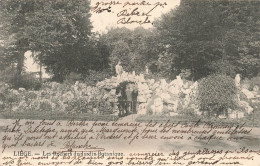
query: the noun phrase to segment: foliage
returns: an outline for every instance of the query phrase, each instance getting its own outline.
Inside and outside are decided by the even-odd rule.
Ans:
[[[97,83],[98,82],[102,81],[108,78],[112,75],[110,71],[98,71],[90,70],[88,74],[86,76],[84,80],[85,83],[89,86],[95,86]]]
[[[66,76],[66,78],[64,82],[66,84],[75,84],[76,81],[81,81],[83,76],[81,75],[83,74],[79,74],[77,73],[71,72],[70,74]]]
[[[1,70],[0,71],[0,79],[1,81],[6,83],[10,83],[11,79],[14,78],[16,73],[15,68],[12,64],[11,66],[5,66],[5,68]]]
[[[71,114],[91,113],[92,114],[111,114],[120,108],[116,103],[127,96],[125,90],[128,84],[139,79],[132,78],[132,80],[114,77],[103,80],[94,86],[89,86],[88,84],[77,81],[74,84],[70,83],[62,83],[48,82],[43,84],[41,89],[37,91],[20,89],[18,90],[11,89],[7,84],[0,84],[0,108],[4,111],[24,112],[26,113],[38,111],[39,112],[63,112],[64,115]],[[216,114],[216,116],[223,113],[227,113],[228,108],[233,109],[232,116],[236,109],[237,90],[234,84],[234,80],[228,76],[222,75],[212,75],[207,78],[202,79],[199,84],[199,94],[198,91],[198,83],[184,80],[174,80],[168,83],[161,79],[159,80],[147,79],[144,81],[137,83],[137,87],[132,85],[132,88],[137,88],[138,94],[137,101],[140,102],[139,109],[140,113],[147,111],[155,113],[155,110],[150,106],[154,104],[154,99],[159,97],[163,99],[163,108],[162,112],[157,110],[159,114],[168,116],[169,113],[173,112],[185,117],[200,117],[199,106],[200,106],[201,111],[206,112],[210,115]],[[259,99],[248,100],[246,96],[242,96],[240,91],[240,99],[242,102],[238,103],[241,107],[240,111],[248,111],[248,107],[252,107],[255,111],[259,111]],[[241,103],[248,106],[246,107],[242,106]],[[94,80],[91,78],[86,78],[87,79]]]
[[[135,29],[132,31],[128,29],[124,28],[117,28],[111,29],[105,34],[100,37],[106,43],[109,55],[110,65],[111,70],[115,73],[114,68],[118,61],[121,61],[122,66],[125,71],[132,72],[134,69],[136,73],[140,73],[145,71],[145,66],[150,66],[150,64],[158,59],[159,49],[158,45],[156,42],[156,37],[151,30],[146,30],[141,27]]]
[[[233,78],[235,77],[237,73],[235,72],[238,71],[238,67],[236,65],[232,64],[232,62],[225,60],[217,60],[219,61],[212,62],[208,64],[208,68],[210,72],[211,73],[215,73],[227,75]]]
[[[180,73],[181,78],[183,78],[187,80],[189,79],[191,75],[191,71],[188,69],[182,69]]]
[[[8,0],[6,1],[0,1],[0,28],[1,36],[0,34],[1,46],[1,52],[0,56],[3,67],[6,67],[12,64],[12,63],[16,63],[16,76],[20,76],[23,70],[24,53],[25,53],[28,48],[29,45],[28,40],[29,39],[24,36],[24,28],[26,23],[25,18],[25,14],[26,12],[30,13],[32,11],[28,10],[30,8],[29,4],[25,1],[21,0],[15,1]]]
[[[33,54],[37,60],[46,66],[46,70],[54,75],[54,80],[62,81],[72,72],[86,74],[89,69],[98,70],[104,70],[108,65],[107,56],[104,56],[104,45],[102,41],[98,41],[98,35],[91,33],[92,26],[90,19],[90,4],[89,0],[67,0],[63,1],[43,0],[30,0],[26,1],[22,0],[14,1],[10,0],[0,1],[1,21],[0,29],[2,33],[1,39],[4,43],[5,49],[0,49],[4,51],[4,53],[1,57],[8,64],[17,63],[17,71],[19,76],[22,71],[25,51],[30,50],[38,54]]]
[[[207,111],[208,115],[213,114],[215,114],[217,118],[221,113],[226,113],[224,114],[228,113],[226,112],[228,108],[233,109],[235,109],[237,105],[236,95],[237,93],[237,89],[235,85],[235,83],[233,79],[227,76],[218,74],[213,74],[215,75],[210,75],[200,80],[198,90],[198,101],[200,101],[200,110],[205,111]]]
[[[157,21],[155,24],[160,40],[157,40],[164,45],[164,50],[168,52],[167,56],[170,61],[165,61],[168,66],[174,66],[173,70],[180,73],[182,69],[189,69],[191,72],[191,78],[195,80],[216,72],[224,73],[233,75],[234,72],[251,77],[256,75],[259,71],[260,61],[259,62],[260,50],[260,40],[259,36],[260,32],[260,9],[260,3],[256,1],[230,1],[226,0],[222,1],[199,1],[183,0],[180,6],[166,14],[162,16],[162,19]],[[233,66],[222,68],[222,71],[214,71],[224,66],[220,63],[213,65],[217,60],[219,62],[224,61]]]
[[[151,65],[150,68],[152,73],[156,73],[156,74],[158,73],[161,77],[168,78],[174,78],[176,76],[174,71],[173,68],[172,64],[174,59],[170,52],[166,51],[165,51],[161,53],[160,52],[158,59],[158,63]]]
[[[35,74],[27,73],[21,73],[23,74],[17,77],[13,77],[10,81],[9,83],[11,84],[12,88],[16,89],[23,88],[28,89],[26,90],[31,89],[37,90],[40,89],[41,85],[40,81],[33,75]]]

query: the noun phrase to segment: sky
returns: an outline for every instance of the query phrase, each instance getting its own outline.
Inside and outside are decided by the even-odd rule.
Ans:
[[[28,72],[39,72],[40,70],[40,65],[36,63],[32,57],[31,56],[32,52],[31,54],[31,51],[27,51],[26,53],[25,51],[24,57],[25,55],[24,67],[25,65],[25,70]],[[48,78],[50,77],[46,72],[44,68],[42,68],[42,77],[44,78]]]
[[[122,4],[115,5],[111,5],[111,12],[109,12],[105,11],[101,13],[96,13],[93,9],[91,13],[92,14],[91,19],[93,27],[93,32],[106,33],[108,29],[118,27],[125,27],[130,29],[134,29],[140,25],[136,23],[130,24],[117,24],[118,20],[124,17],[129,18],[130,17],[124,16],[117,17],[117,14],[121,12],[123,10],[127,10],[128,14],[132,12],[134,9],[138,8],[138,12],[142,13],[142,12],[146,13],[150,11],[154,7],[156,8],[149,13],[149,19],[152,21],[159,18],[162,14],[166,13],[180,4],[180,0],[147,0],[144,2],[148,2],[152,5],[137,5],[137,3],[140,3],[144,0],[118,0]],[[31,72],[38,72],[39,70],[39,65],[35,62],[31,56],[31,52],[27,51],[25,54],[25,65],[26,71]],[[99,7],[102,9],[106,9],[110,6],[105,4],[105,3],[116,2],[118,1],[105,0],[91,0],[91,6],[94,7],[99,3]],[[131,16],[133,20],[145,20],[146,16],[142,17]],[[145,28],[151,28],[154,26],[153,25],[149,23],[147,24],[142,24],[141,26]],[[168,5],[164,5],[155,7],[156,5],[155,5],[158,1],[162,4],[166,3]],[[44,68],[43,71],[43,76],[48,78],[48,74],[46,74]],[[131,5],[125,3],[129,1],[130,1]]]
[[[152,5],[134,5],[132,4],[135,3],[141,3],[143,0],[119,0],[119,2],[123,4],[119,5],[111,5],[111,12],[109,12],[105,11],[101,13],[97,13],[93,11],[90,13],[92,14],[91,19],[93,26],[93,31],[97,31],[103,33],[105,33],[109,28],[118,27],[125,27],[131,29],[133,29],[141,25],[137,24],[138,23],[132,24],[127,24],[125,25],[121,24],[117,24],[117,20],[118,21],[120,17],[117,17],[117,14],[121,11],[126,9],[130,14],[135,8],[138,8],[140,12],[147,12],[153,8],[155,3],[159,2],[162,3],[166,2],[167,5],[164,5],[164,7],[158,6],[149,14],[151,15],[150,19],[153,20],[160,17],[163,13],[166,13],[180,4],[180,0],[146,0],[146,2],[148,2]],[[100,6],[103,10],[104,9],[110,6],[103,3],[108,3],[112,1],[110,0],[91,0],[91,6],[93,7],[98,6],[95,4],[100,3],[99,8]],[[153,24],[143,24],[142,26],[145,28],[151,28]],[[124,5],[129,1],[132,5],[128,4],[124,7]]]

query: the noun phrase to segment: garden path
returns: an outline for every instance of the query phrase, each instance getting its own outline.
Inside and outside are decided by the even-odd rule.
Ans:
[[[125,122],[135,122],[136,118],[137,118],[137,114],[133,114],[123,117],[119,118],[118,121]]]

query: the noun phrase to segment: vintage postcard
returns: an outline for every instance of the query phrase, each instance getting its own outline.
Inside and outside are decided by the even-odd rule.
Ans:
[[[229,165],[260,166],[260,5],[260,1],[220,0],[72,0],[0,0],[0,7],[0,155],[0,166],[66,166],[71,165],[138,166],[208,166],[212,165],[223,166]]]

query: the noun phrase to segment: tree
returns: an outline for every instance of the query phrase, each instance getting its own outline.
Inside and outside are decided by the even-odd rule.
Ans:
[[[110,66],[113,71],[116,64],[121,61],[124,70],[129,72],[134,71],[137,73],[142,73],[145,69],[145,65],[148,65],[158,59],[158,52],[159,54],[158,46],[156,43],[155,35],[153,31],[145,29],[141,27],[139,27],[133,30],[130,30],[126,28],[117,28],[111,29],[105,34],[101,38],[103,39],[107,46],[109,54]]]
[[[91,32],[92,26],[90,20],[90,2],[87,0],[54,0],[21,0],[17,1],[7,0],[5,1],[1,1],[1,5],[5,15],[8,18],[6,24],[11,27],[11,30],[7,30],[7,33],[12,36],[17,36],[15,46],[21,50],[21,48],[25,48],[24,52],[28,50],[39,52],[37,59],[44,65],[46,66],[47,71],[53,73],[56,80],[61,81],[71,72],[82,73],[87,73],[89,69],[99,69],[100,65],[95,65],[100,63],[100,60],[95,57],[101,58],[98,51],[97,53],[97,43],[94,36]]]
[[[230,1],[226,0],[222,1],[202,1],[182,0],[180,6],[166,14],[162,16],[162,19],[157,21],[155,25],[161,39],[160,41],[165,47],[165,51],[170,52],[169,56],[172,56],[173,61],[169,61],[169,65],[172,65],[173,70],[180,73],[182,69],[190,69],[193,79],[198,79],[212,73],[216,72],[229,73],[223,70],[218,72],[221,66],[216,67],[211,65],[218,61],[222,63],[227,62],[233,67],[227,68],[228,70],[232,68],[236,71],[232,72],[233,73],[242,72],[247,75],[256,75],[255,71],[259,71],[259,62],[260,50],[259,39],[260,25],[259,8],[260,3],[255,1]]]
[[[8,66],[9,65],[13,63],[17,63],[16,68],[17,68],[16,75],[18,78],[21,74],[23,69],[24,54],[29,47],[28,39],[24,34],[24,28],[26,25],[25,17],[26,13],[31,12],[29,9],[30,9],[30,4],[25,1],[21,0],[15,1],[7,0],[5,1],[0,1],[0,14],[1,22],[0,29],[1,33],[2,47],[1,62]]]

